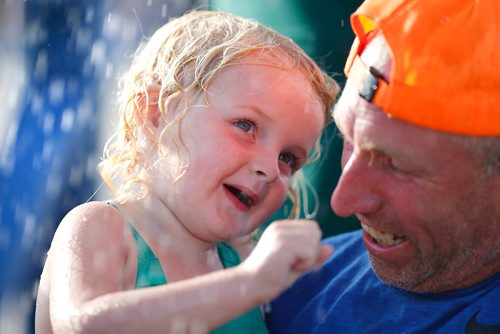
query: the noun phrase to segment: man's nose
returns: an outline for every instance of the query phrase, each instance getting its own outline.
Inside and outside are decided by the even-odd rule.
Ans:
[[[375,166],[370,166],[370,158],[368,152],[355,152],[351,150],[347,156],[343,156],[343,170],[337,185],[332,194],[330,204],[332,209],[337,215],[345,217],[351,216],[358,213],[364,214],[374,212],[378,210],[382,204],[381,197],[379,192],[380,182]]]

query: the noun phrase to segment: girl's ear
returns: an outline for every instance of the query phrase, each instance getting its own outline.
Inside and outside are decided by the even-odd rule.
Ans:
[[[137,113],[136,112],[137,122],[140,124],[152,125],[156,128],[159,127],[160,111],[158,106],[159,92],[158,88],[153,86],[149,86],[146,92],[137,94],[135,98],[135,102]]]

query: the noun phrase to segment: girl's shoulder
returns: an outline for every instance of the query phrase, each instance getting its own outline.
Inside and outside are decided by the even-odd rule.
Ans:
[[[105,202],[101,202],[95,201],[82,204],[74,208],[68,212],[59,225],[54,237],[53,243],[60,243],[80,248],[82,250],[96,248],[105,250],[106,248],[125,246],[130,242],[126,239],[130,237],[130,233],[126,233],[129,228],[122,214],[114,208]]]
[[[53,239],[49,252],[47,262],[49,266],[45,280],[50,280],[50,285],[58,289],[51,289],[51,294],[56,294],[55,301],[61,305],[76,305],[106,293],[123,290],[133,287],[135,276],[134,261],[130,261],[134,243],[133,237],[125,220],[119,211],[103,202],[88,202],[80,205],[72,209],[64,218],[59,225]]]
[[[111,205],[110,206],[111,201],[94,201],[92,202],[88,202],[78,205],[68,212],[61,222],[60,226],[64,226],[69,225],[68,228],[77,230],[82,229],[91,229],[95,228],[100,229],[111,229],[124,227],[124,218],[122,214]]]

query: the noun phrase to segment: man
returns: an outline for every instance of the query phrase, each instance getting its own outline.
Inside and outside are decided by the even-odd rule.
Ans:
[[[347,84],[334,111],[334,119],[345,140],[342,161],[343,172],[331,198],[331,208],[341,216],[355,215],[362,224],[362,230],[326,239],[336,249],[334,255],[320,269],[306,275],[273,302],[268,321],[271,331],[277,333],[500,333],[500,22],[500,3],[496,0],[368,0],[352,15],[351,24],[357,37],[346,65]]]

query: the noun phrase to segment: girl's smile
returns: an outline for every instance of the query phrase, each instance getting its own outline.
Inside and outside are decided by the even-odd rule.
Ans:
[[[292,175],[307,160],[307,156],[319,136],[324,125],[323,106],[318,98],[314,98],[313,88],[304,74],[297,70],[290,71],[267,65],[271,60],[248,56],[244,64],[237,64],[225,68],[209,87],[206,99],[201,96],[180,123],[180,134],[188,156],[189,164],[185,175],[170,186],[159,185],[167,198],[165,202],[187,229],[197,237],[206,240],[222,240],[252,232],[278,209],[286,198]]]

